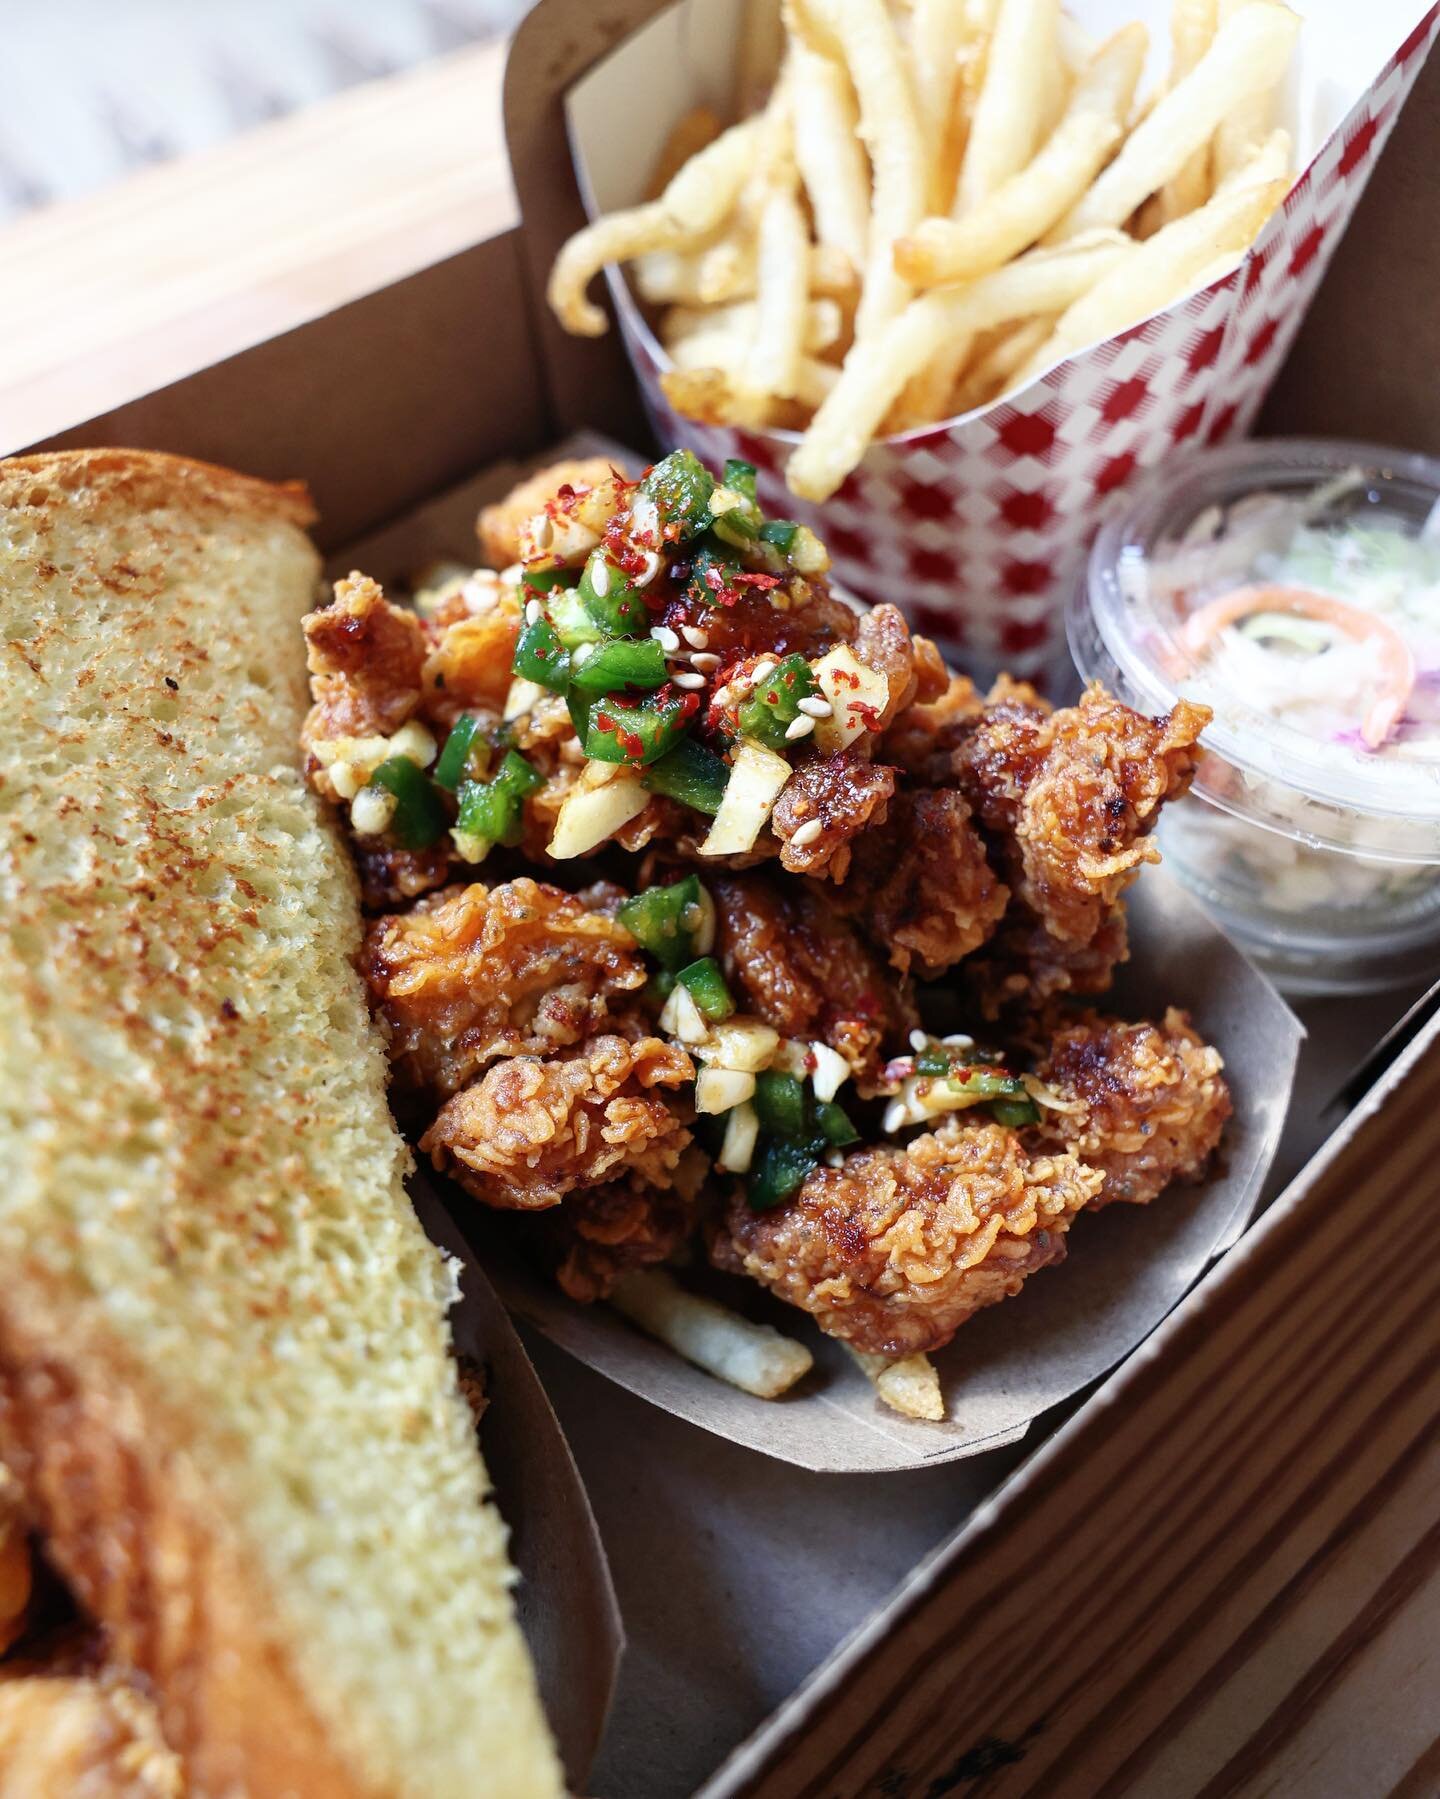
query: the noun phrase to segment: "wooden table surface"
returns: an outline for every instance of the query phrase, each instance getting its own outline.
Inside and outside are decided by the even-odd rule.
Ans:
[[[1404,1148],[1432,1136],[1434,1056],[1383,1129],[1351,1152],[1352,1199],[1315,1226],[1287,1225],[1269,1241],[1273,1278],[1230,1311],[1237,1366],[1220,1391],[1187,1371],[1185,1333],[1146,1374],[1141,1406],[1097,1425],[1088,1466],[1062,1460],[1021,1511],[992,1521],[957,1593],[972,1608],[920,1669],[906,1662],[905,1640],[874,1647],[870,1700],[795,1742],[792,1754],[753,1791],[846,1799],[855,1794],[1068,1793],[1359,1795],[1440,1793],[1440,1298],[1434,1279],[1432,1153]],[[0,451],[38,439],[326,312],[512,224],[515,212],[498,117],[502,48],[487,45],[340,97],[211,152],[0,230]]]

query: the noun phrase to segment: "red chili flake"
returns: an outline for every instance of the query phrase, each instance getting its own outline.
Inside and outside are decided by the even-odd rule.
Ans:
[[[853,672],[837,666],[831,671],[833,680],[838,684],[845,684],[853,688],[859,688],[859,679]]]
[[[740,572],[733,577],[735,584],[741,586],[748,586],[763,590],[772,589],[780,585],[780,578],[769,574],[758,572]]]
[[[638,760],[644,753],[644,743],[640,736],[632,732],[620,731],[617,735],[617,740],[623,751],[627,756]]]
[[[853,716],[858,717],[864,728],[876,732],[880,726],[880,715],[874,706],[860,701],[847,702],[847,709]]]
[[[617,730],[617,723],[606,714],[597,710],[593,715],[594,722],[598,730],[603,733],[609,733]]]
[[[804,1060],[804,1066],[807,1072],[813,1073],[818,1066],[818,1058],[813,1050],[807,1050]]]

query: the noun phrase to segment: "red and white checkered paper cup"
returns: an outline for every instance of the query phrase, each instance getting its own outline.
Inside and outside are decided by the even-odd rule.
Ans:
[[[658,440],[691,447],[712,465],[734,455],[757,465],[760,501],[770,513],[809,522],[829,546],[835,579],[865,601],[894,601],[958,663],[983,682],[1002,669],[1037,677],[1064,665],[1064,601],[1106,510],[1133,478],[1181,446],[1217,444],[1249,430],[1440,27],[1439,4],[1428,11],[1315,155],[1241,264],[1227,277],[1119,335],[1066,360],[1003,402],[948,423],[877,442],[834,496],[819,506],[790,495],[782,474],[796,434],[700,425],[674,412],[659,387],[662,353],[618,272],[609,271],[617,313]]]

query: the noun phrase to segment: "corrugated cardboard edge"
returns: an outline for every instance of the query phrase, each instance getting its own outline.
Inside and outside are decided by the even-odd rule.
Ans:
[[[694,1799],[734,1799],[763,1792],[768,1799],[800,1790],[801,1774],[779,1766],[802,1739],[833,1741],[853,1733],[861,1721],[845,1708],[848,1697],[864,1690],[869,1659],[908,1624],[913,1631],[906,1653],[915,1660],[924,1654],[924,1634],[953,1626],[952,1616],[920,1628],[915,1621],[921,1607],[983,1558],[985,1541],[998,1519],[1033,1494],[1063,1486],[1069,1472],[1086,1462],[1109,1418],[1128,1404],[1150,1373],[1190,1337],[1188,1365],[1194,1372],[1197,1360],[1223,1370],[1230,1352],[1228,1334],[1235,1322],[1224,1313],[1223,1300],[1263,1282],[1274,1263],[1286,1254],[1286,1241],[1301,1208],[1324,1206],[1331,1177],[1345,1178],[1338,1165],[1351,1146],[1370,1151],[1377,1169],[1387,1161],[1386,1105],[1407,1085],[1440,1085],[1440,1020],[1432,1019],[1260,1220],[1098,1391],[975,1510],[965,1524],[912,1571],[887,1603],[851,1634],[702,1787]],[[1044,1635],[1043,1616],[1036,1621],[1036,1636]],[[1143,1484],[1141,1467],[1129,1477]]]
[[[596,428],[625,442],[646,443],[650,440],[643,407],[615,324],[603,338],[588,340],[570,336],[558,326],[543,299],[550,268],[564,240],[587,222],[572,162],[563,104],[564,92],[596,61],[665,6],[670,0],[618,0],[600,9],[586,0],[539,0],[516,30],[506,68],[503,99],[505,132],[523,224],[521,249],[538,343],[555,419],[564,429]]]

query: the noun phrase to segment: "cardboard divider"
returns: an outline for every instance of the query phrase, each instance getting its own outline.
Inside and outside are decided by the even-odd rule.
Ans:
[[[505,1310],[465,1238],[422,1172],[407,1183],[417,1214],[433,1242],[460,1263],[461,1298],[450,1317],[457,1355],[476,1364],[483,1373],[487,1403],[479,1425],[482,1449],[494,1489],[494,1501],[510,1529],[510,1556],[520,1576],[515,1595],[517,1615],[535,1665],[543,1706],[557,1741],[572,1791],[583,1791],[603,1735],[624,1647],[624,1631],[606,1557],[586,1491],[551,1404]]]

